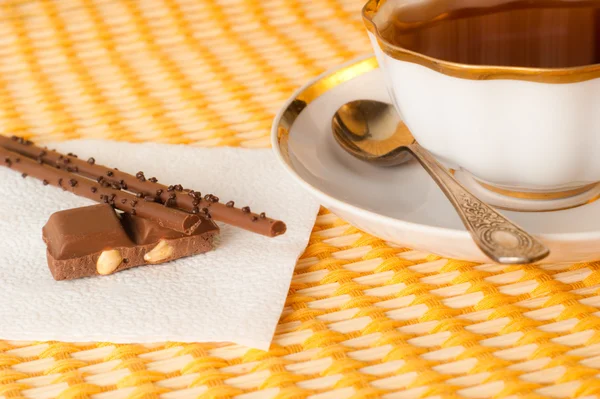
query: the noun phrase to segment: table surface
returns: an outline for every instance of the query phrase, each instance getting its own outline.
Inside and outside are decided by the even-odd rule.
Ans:
[[[600,391],[600,312],[600,263],[535,266],[478,265],[399,248],[357,230],[323,209],[317,219],[308,247],[298,263],[272,347],[266,352],[224,343],[158,343],[151,345],[0,341],[0,397],[44,399],[197,398],[329,398],[496,397],[552,397],[593,396]],[[20,134],[39,142],[77,138],[101,138],[139,142],[150,141],[206,146],[268,147],[270,122],[283,101],[299,86],[325,70],[370,51],[360,16],[361,0],[7,0],[0,5],[0,125],[4,133]]]

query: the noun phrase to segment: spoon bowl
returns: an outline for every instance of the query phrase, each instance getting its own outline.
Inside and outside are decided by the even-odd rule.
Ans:
[[[376,101],[366,100],[359,100],[345,104],[337,110],[332,120],[333,135],[338,144],[347,152],[362,161],[381,166],[396,166],[403,163],[413,155],[427,171],[453,205],[467,229],[482,252],[495,262],[506,264],[524,264],[533,263],[549,256],[549,251],[541,242],[507,219],[501,214],[477,198],[456,180],[448,170],[444,167],[425,149],[418,144],[392,105]]]
[[[335,138],[339,145],[355,157],[369,163],[382,166],[394,166],[404,163],[411,158],[405,147],[416,142],[410,131],[402,121],[395,109],[387,104],[376,101],[355,101],[346,104],[339,108],[333,118],[332,124]]]

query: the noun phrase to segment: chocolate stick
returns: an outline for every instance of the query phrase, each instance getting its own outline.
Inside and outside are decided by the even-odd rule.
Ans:
[[[251,212],[247,206],[241,209],[235,207],[231,201],[226,204],[220,203],[218,198],[210,194],[203,197],[192,191],[184,189],[180,186],[166,186],[158,183],[152,179],[148,179],[141,173],[135,176],[97,164],[91,157],[88,161],[82,160],[72,155],[64,155],[52,150],[42,149],[25,140],[16,137],[10,138],[0,135],[0,146],[50,165],[61,165],[69,171],[94,179],[102,177],[108,182],[121,184],[125,189],[153,197],[171,207],[176,207],[191,212],[201,213],[216,220],[260,234],[271,237],[283,234],[286,230],[286,225],[281,221],[266,217],[264,213],[258,214]],[[69,160],[68,164],[63,163],[65,159]]]
[[[76,180],[73,174],[65,170],[38,163],[31,159],[10,151],[0,145],[0,164],[22,173],[23,177],[31,176],[43,181],[45,185],[52,185],[86,198],[100,202],[108,203],[118,209],[150,220],[157,223],[161,226],[186,234],[190,234],[201,224],[202,220],[200,216],[187,213],[176,209],[165,207],[158,203],[150,202],[118,189],[113,188],[107,183],[103,184],[81,177]]]

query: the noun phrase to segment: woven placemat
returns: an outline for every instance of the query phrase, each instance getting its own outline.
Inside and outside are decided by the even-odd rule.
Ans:
[[[193,344],[115,345],[108,343],[0,342],[0,397],[44,399],[197,398],[311,398],[524,397],[594,397],[600,390],[600,320],[598,316],[600,263],[535,266],[480,265],[442,258],[398,247],[369,236],[324,210],[318,218],[308,247],[298,264],[287,301],[271,350],[265,352],[229,344]],[[229,145],[265,148],[273,115],[294,89],[326,69],[370,51],[359,15],[362,0],[14,0],[0,4],[0,123],[3,133],[20,134],[39,142],[85,137],[135,141],[154,141],[204,146]]]

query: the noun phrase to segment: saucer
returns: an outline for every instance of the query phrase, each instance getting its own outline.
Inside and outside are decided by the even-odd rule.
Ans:
[[[342,104],[359,99],[368,99],[391,102],[375,57],[368,57],[347,63],[316,78],[297,91],[282,108],[276,117],[272,131],[273,150],[281,164],[296,181],[332,212],[362,230],[395,244],[452,258],[481,262],[491,262],[474,243],[451,205],[442,192],[417,162],[412,160],[403,165],[390,168],[376,167],[357,160],[343,151],[332,138],[331,117]],[[542,211],[520,212],[500,210],[503,214],[543,241],[551,249],[551,254],[543,263],[588,261],[600,259],[600,201],[591,201],[586,205],[558,211]],[[475,194],[482,196],[496,194],[482,192],[480,187]],[[467,178],[459,176],[464,183]]]

